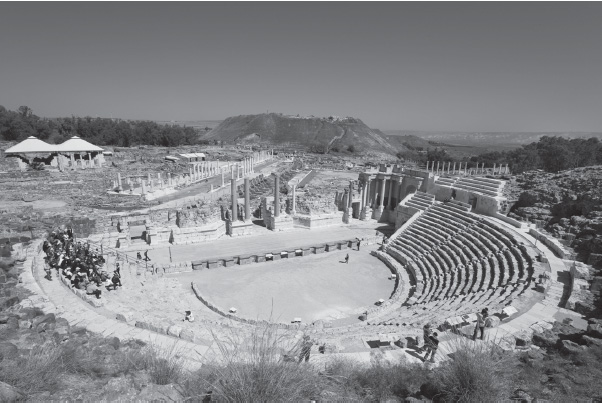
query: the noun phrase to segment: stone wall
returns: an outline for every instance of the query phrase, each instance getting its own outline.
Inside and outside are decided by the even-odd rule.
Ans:
[[[313,228],[317,228],[336,225],[340,225],[342,221],[342,215],[339,211],[331,214],[309,215],[298,215],[294,216],[294,225],[298,227]]]
[[[540,232],[532,228],[529,230],[529,234],[539,241],[543,243],[554,252],[554,254],[561,258],[565,257],[566,253],[559,241],[555,239],[551,239],[547,237],[547,236]]]
[[[296,209],[297,213],[305,215],[322,214],[329,214],[338,211],[336,201],[334,195],[323,196],[319,195],[311,195],[297,194]],[[288,205],[290,206],[292,202],[289,197]]]

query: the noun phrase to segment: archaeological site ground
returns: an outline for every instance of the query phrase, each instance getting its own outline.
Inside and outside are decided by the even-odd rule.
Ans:
[[[468,157],[406,147],[395,149],[383,133],[366,129],[360,148],[351,135],[328,144],[291,144],[292,133],[279,140],[256,135],[261,119],[272,119],[278,134],[287,128],[286,118],[336,137],[336,125],[364,131],[361,121],[335,118],[303,123],[301,118],[264,115],[245,118],[251,129],[232,117],[194,144],[177,146],[102,146],[75,136],[59,144],[49,144],[34,137],[0,144],[0,240],[2,255],[0,275],[0,397],[7,400],[163,400],[378,401],[460,401],[465,385],[473,401],[508,399],[519,401],[602,399],[602,330],[600,295],[602,280],[602,167],[598,166],[523,170],[506,153],[493,162],[490,155]],[[424,341],[425,328],[439,337],[432,359],[424,359],[433,341]],[[485,333],[474,338],[480,322]]]

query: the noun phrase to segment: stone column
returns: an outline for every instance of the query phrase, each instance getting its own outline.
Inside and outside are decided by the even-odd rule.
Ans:
[[[389,194],[387,204],[387,208],[390,209],[391,209],[391,207],[393,188],[394,182],[392,178],[390,179]]]
[[[507,162],[505,168],[505,173],[508,174],[509,172],[509,165]]]
[[[448,174],[450,173],[451,161],[448,162],[447,172]]]
[[[249,178],[245,178],[244,181],[244,187],[245,207],[245,220],[246,220],[250,219],[251,215],[250,208],[250,182]]]
[[[274,197],[274,217],[279,217],[280,213],[280,197],[279,192],[280,178],[278,174],[275,174],[275,178]]]
[[[366,193],[365,191],[366,185],[365,182],[361,188],[361,196],[360,209],[363,209],[365,206],[365,199]]]
[[[117,183],[118,191],[123,191],[121,175],[120,173],[117,173]]]
[[[454,175],[456,172],[456,162],[454,162],[452,172]]]
[[[142,180],[141,183],[141,195],[145,195],[146,193],[146,186],[144,180]]]
[[[349,183],[349,194],[348,203],[347,207],[350,208],[352,207],[353,193],[353,183],[351,180]]]
[[[496,173],[496,163],[494,163],[493,166],[493,175],[497,174]]]
[[[231,194],[232,216],[232,220],[233,222],[238,220],[238,197],[236,183],[236,181],[233,177],[231,180]]]
[[[439,161],[437,161],[437,166],[436,171],[437,175],[439,171]]]
[[[224,187],[225,185],[225,174],[222,168],[221,177],[221,187]]]
[[[467,172],[467,168],[468,162],[465,162],[464,173],[466,176]]]
[[[427,161],[426,164],[426,170],[428,173],[429,169],[429,162],[431,161]]]
[[[384,208],[384,202],[386,182],[386,178],[384,178],[382,179],[381,190],[381,196],[379,204],[378,209],[382,212]]]
[[[293,185],[293,206],[291,210],[291,215],[293,215],[297,214],[297,185]]]

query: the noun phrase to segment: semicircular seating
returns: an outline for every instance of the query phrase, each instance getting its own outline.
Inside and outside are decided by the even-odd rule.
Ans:
[[[428,320],[429,316],[423,314],[431,309],[449,311],[455,313],[474,311],[478,305],[484,304],[504,306],[525,290],[533,272],[533,260],[524,246],[519,244],[509,231],[496,225],[480,216],[469,212],[470,206],[453,200],[445,203],[434,203],[424,209],[419,217],[387,244],[386,251],[391,257],[401,263],[416,282],[414,293],[406,302],[409,307],[389,314],[392,319],[412,322],[419,317],[421,321]]]

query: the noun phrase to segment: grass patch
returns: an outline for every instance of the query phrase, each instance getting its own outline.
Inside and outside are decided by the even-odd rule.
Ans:
[[[464,338],[460,338],[455,341],[456,345],[451,348],[455,351],[452,359],[443,362],[433,373],[434,383],[440,392],[439,396],[445,401],[466,402],[498,401],[508,398],[513,384],[513,375],[516,371],[517,360],[513,353],[502,350],[496,342],[476,343]]]
[[[275,326],[267,325],[263,327],[256,327],[250,335],[244,336],[232,333],[223,339],[213,336],[221,357],[195,373],[182,384],[185,397],[195,400],[202,399],[210,392],[212,398],[221,401],[277,401],[286,402],[313,399],[320,393],[320,380],[318,374],[311,366],[286,359],[296,355],[299,346],[290,343],[291,335],[280,334]]]

